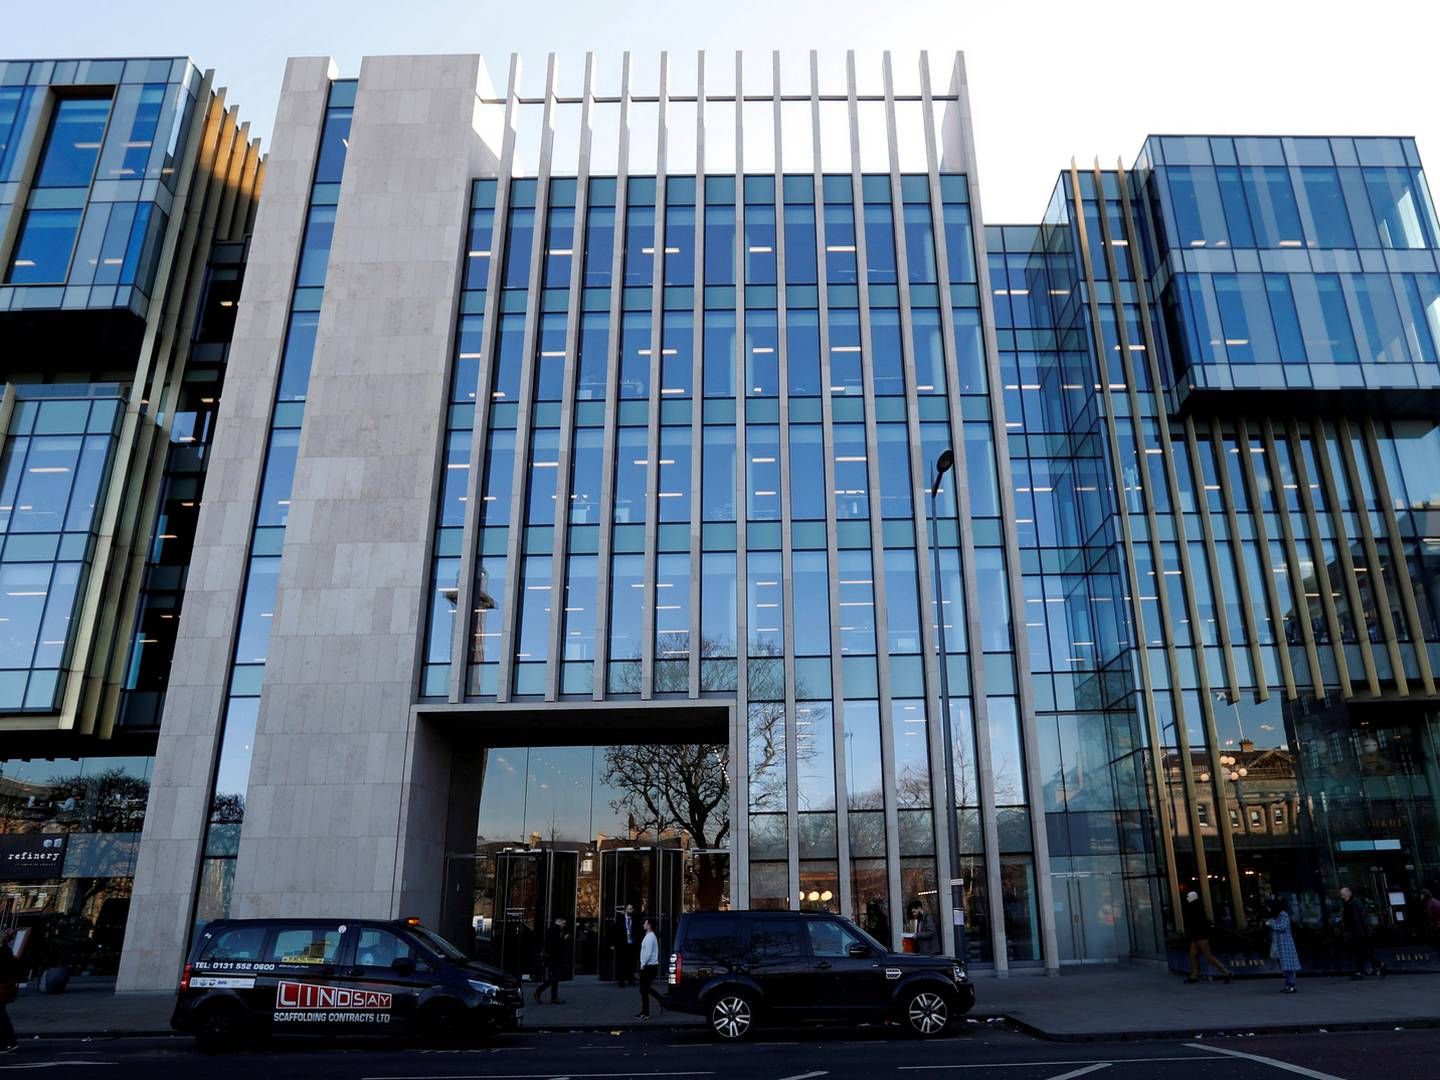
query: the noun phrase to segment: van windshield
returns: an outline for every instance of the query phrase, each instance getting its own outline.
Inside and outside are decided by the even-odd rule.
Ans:
[[[438,952],[446,959],[453,962],[463,962],[469,959],[467,955],[439,935],[423,927],[411,925],[408,929],[432,949]]]

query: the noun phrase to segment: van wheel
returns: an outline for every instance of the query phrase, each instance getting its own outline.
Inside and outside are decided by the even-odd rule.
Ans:
[[[209,1007],[200,1015],[194,1032],[197,1048],[203,1053],[218,1053],[237,1049],[245,1029],[245,1019],[240,1009],[236,1006],[218,1003]]]
[[[465,1021],[465,1009],[456,1002],[443,999],[430,1004],[420,1013],[419,1028],[423,1039],[428,1044],[447,1047],[455,1047],[464,1044],[468,1037],[466,1033],[469,1026]]]
[[[908,1033],[921,1038],[931,1038],[941,1036],[946,1032],[950,1018],[951,1010],[949,1001],[943,994],[933,989],[920,988],[909,995],[903,1002],[901,1016],[902,1023]]]
[[[724,1041],[740,1041],[748,1037],[753,1028],[754,1010],[750,997],[737,991],[725,991],[715,998],[710,1005],[708,1012],[709,1025],[713,1034]]]

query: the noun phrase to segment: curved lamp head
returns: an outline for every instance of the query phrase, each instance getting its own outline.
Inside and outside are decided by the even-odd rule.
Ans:
[[[936,471],[931,491],[932,497],[937,495],[942,476],[954,466],[954,456],[951,448],[947,448],[941,452],[936,461],[935,466]]]

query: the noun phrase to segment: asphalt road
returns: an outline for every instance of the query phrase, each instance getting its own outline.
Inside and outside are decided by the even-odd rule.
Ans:
[[[1295,1076],[1324,1080],[1407,1080],[1434,1077],[1440,1054],[1440,1030],[1365,1032],[1241,1038],[1055,1044],[994,1027],[970,1026],[954,1037],[924,1043],[863,1030],[767,1032],[749,1044],[717,1046],[703,1032],[659,1029],[611,1034],[588,1032],[514,1035],[486,1050],[438,1051],[370,1044],[328,1045],[284,1041],[227,1056],[199,1056],[185,1039],[29,1040],[20,1051],[0,1059],[0,1076],[86,1077],[95,1080],[191,1076],[214,1080],[295,1080],[320,1076],[345,1080],[695,1080],[730,1077],[760,1080],[842,1080],[846,1078],[1056,1080],[1145,1080],[1156,1077],[1196,1080],[1281,1080]]]

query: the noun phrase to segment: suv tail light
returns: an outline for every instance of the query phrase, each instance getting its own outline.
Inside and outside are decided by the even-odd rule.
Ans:
[[[192,964],[187,962],[184,966],[179,987],[179,991],[188,991],[189,987],[192,970]]]
[[[677,952],[671,955],[668,977],[668,984],[672,986],[677,986],[681,984],[683,965],[682,953]]]

